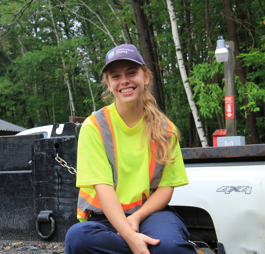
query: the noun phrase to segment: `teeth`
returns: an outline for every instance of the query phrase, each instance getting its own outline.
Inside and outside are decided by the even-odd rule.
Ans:
[[[129,88],[121,90],[121,93],[128,93],[134,90],[132,89],[134,88]]]

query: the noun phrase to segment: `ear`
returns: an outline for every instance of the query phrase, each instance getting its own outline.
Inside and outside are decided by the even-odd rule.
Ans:
[[[144,75],[144,85],[148,85],[149,83],[151,74],[149,70],[145,72]]]
[[[110,91],[111,92],[112,92],[110,84],[108,79],[106,75],[105,78],[105,80],[108,87]]]

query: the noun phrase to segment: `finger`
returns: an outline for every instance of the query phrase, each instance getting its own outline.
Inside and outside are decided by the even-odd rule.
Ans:
[[[160,241],[159,239],[155,239],[148,237],[147,238],[146,243],[152,245],[157,245],[161,242]]]

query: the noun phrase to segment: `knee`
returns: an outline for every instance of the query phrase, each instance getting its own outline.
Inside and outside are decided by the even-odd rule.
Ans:
[[[66,254],[78,253],[78,249],[79,243],[78,245],[78,240],[80,240],[79,232],[80,233],[79,227],[79,223],[78,223],[69,228],[69,229],[66,234],[65,239],[65,250]]]
[[[65,250],[66,254],[70,254],[77,253],[81,254],[82,253],[86,253],[85,250],[88,244],[90,246],[90,242],[91,236],[95,227],[94,222],[91,223],[83,222],[80,223],[75,224],[71,227],[70,227],[66,234],[65,239]]]

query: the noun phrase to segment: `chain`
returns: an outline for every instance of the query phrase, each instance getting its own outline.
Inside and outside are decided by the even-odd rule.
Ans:
[[[68,166],[67,162],[58,156],[58,152],[55,158],[56,161],[61,164],[62,167],[66,167],[68,170],[68,172],[74,175],[77,173],[75,168]]]

